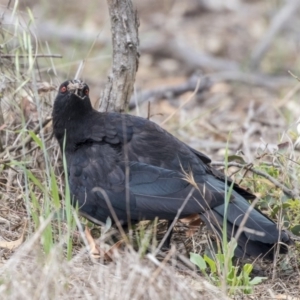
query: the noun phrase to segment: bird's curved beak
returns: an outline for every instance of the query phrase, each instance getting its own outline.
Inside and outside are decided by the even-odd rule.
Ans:
[[[83,91],[84,87],[84,83],[80,81],[74,80],[75,81],[70,81],[67,87],[68,91],[72,93],[81,99],[84,99],[86,96]]]

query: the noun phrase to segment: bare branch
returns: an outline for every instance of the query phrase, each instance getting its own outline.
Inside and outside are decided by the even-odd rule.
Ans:
[[[136,11],[134,11],[131,0],[125,0],[121,1],[115,0],[107,0],[111,22],[112,39],[113,47],[113,61],[112,72],[108,77],[105,89],[101,96],[100,111],[116,111],[121,112],[127,109],[133,91],[133,87],[135,80],[136,72],[138,68],[138,61],[139,55],[138,48],[139,44],[138,35],[138,20]]]
[[[62,58],[62,55],[58,54],[37,54],[32,57],[36,58]],[[23,55],[9,54],[0,54],[0,57],[3,58],[16,58],[17,55],[20,58],[25,58],[29,57],[29,55],[25,55],[21,54]]]

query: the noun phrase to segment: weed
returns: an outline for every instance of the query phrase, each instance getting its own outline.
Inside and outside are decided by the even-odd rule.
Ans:
[[[225,254],[220,252],[216,254],[216,260],[212,259],[206,255],[202,256],[196,253],[190,253],[190,258],[191,262],[195,264],[206,278],[216,285],[221,287],[226,283],[227,290],[229,295],[233,295],[238,292],[242,292],[245,294],[251,294],[253,291],[253,286],[258,284],[268,277],[255,277],[251,279],[251,274],[253,267],[251,264],[246,264],[242,267],[242,271],[238,266],[233,266],[233,254],[237,244],[234,238],[226,244],[226,249],[231,249]],[[209,272],[208,274],[207,269]]]

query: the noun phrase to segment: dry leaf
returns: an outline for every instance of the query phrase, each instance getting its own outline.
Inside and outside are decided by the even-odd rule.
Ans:
[[[183,218],[180,219],[180,223],[181,222],[185,224],[188,224],[198,218],[199,218],[199,215],[197,214],[191,214],[190,216]]]
[[[201,224],[202,223],[203,223],[201,219],[198,214],[193,214],[185,218],[180,219],[181,222],[186,224],[188,225],[188,229],[186,233],[186,236],[189,237],[193,236],[198,229]]]
[[[90,231],[88,227],[86,225],[85,230],[85,235],[90,248],[90,253],[93,259],[97,259],[102,258],[107,261],[112,261],[117,251],[124,242],[124,240],[121,240],[114,244],[110,249],[106,251],[102,249],[96,244],[94,239],[92,236]]]
[[[18,247],[23,243],[25,231],[27,226],[27,221],[25,221],[24,227],[21,235],[20,238],[14,241],[0,241],[0,248],[4,248],[10,250],[16,249]]]
[[[38,84],[37,82],[37,86],[38,92],[39,94],[44,93],[45,93],[56,90],[56,86],[51,84],[48,82],[39,82]]]
[[[90,254],[91,254],[93,258],[99,258],[101,255],[101,249],[96,245],[95,241],[92,236],[89,228],[86,225],[85,230],[85,236],[89,245],[90,249]]]
[[[116,242],[109,250],[105,252],[104,257],[104,259],[109,261],[113,261],[114,256],[116,256],[116,254],[120,251],[118,251],[123,243],[124,243],[124,240],[119,240],[121,241]]]

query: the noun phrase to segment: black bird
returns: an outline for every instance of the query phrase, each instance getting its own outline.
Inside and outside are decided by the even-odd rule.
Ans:
[[[161,219],[174,220],[179,210],[181,219],[197,212],[210,229],[222,237],[222,230],[225,211],[225,196],[232,182],[221,173],[210,166],[211,159],[182,142],[156,124],[146,119],[126,114],[114,113],[102,113],[93,109],[90,101],[88,85],[78,80],[70,80],[61,84],[53,107],[53,132],[63,152],[64,140],[70,190],[75,204],[77,200],[81,214],[95,223],[105,223],[109,216],[113,221],[115,217],[125,226],[129,220],[133,223],[143,220],[152,220],[157,217]],[[289,244],[290,239],[287,233],[278,229],[277,225],[256,208],[251,210],[248,200],[256,198],[234,183],[227,210],[227,233],[229,238],[235,235],[241,226],[241,232],[235,252],[236,257],[261,256],[273,258],[273,248],[276,243]],[[287,246],[280,246],[281,253],[287,252]]]

